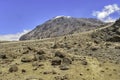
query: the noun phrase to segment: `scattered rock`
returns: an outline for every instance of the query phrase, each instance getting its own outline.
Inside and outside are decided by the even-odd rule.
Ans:
[[[61,65],[61,59],[59,57],[55,57],[52,61],[51,64],[54,65]]]
[[[61,76],[57,76],[53,78],[55,78],[55,80],[62,80],[62,77]]]
[[[33,62],[32,64],[33,68],[34,66],[41,67],[39,66],[43,66],[45,65],[39,62]]]
[[[60,70],[69,70],[69,66],[64,64],[63,64],[59,66]]]
[[[120,36],[120,28],[118,29],[117,30],[117,34],[119,34]]]
[[[84,60],[80,63],[83,65],[88,65],[88,62]]]
[[[110,38],[105,41],[116,42],[120,42],[120,36],[114,36]]]
[[[2,74],[2,71],[0,71],[0,74]]]
[[[52,70],[52,74],[56,74],[58,73],[54,70]]]
[[[84,74],[80,73],[80,77],[81,76]]]
[[[61,53],[63,52],[57,51],[55,53],[55,57],[57,57],[64,58],[65,56],[65,54]]]
[[[42,73],[44,74],[50,74],[52,72],[46,71],[44,72]]]
[[[34,49],[28,46],[27,49],[31,51],[34,51]]]
[[[99,49],[99,47],[97,46],[92,46],[91,49],[93,51],[95,51]]]
[[[62,80],[69,80],[69,79],[68,75],[64,75],[62,78]]]
[[[27,56],[23,56],[21,60],[21,62],[31,62],[36,60],[36,59],[34,55],[25,55]]]
[[[120,49],[120,46],[115,46],[115,49]]]
[[[58,76],[54,77],[55,79],[56,80],[70,80],[67,75],[63,75],[65,76]]]
[[[21,72],[24,73],[27,71],[24,69],[22,69]]]
[[[43,50],[39,50],[37,53],[37,54],[41,55],[46,54]]]
[[[6,54],[1,53],[0,55],[0,59],[6,59],[6,57],[7,59]]]
[[[57,47],[58,49],[60,45],[58,43],[54,43],[51,48],[56,49]]]
[[[17,72],[18,71],[18,67],[16,65],[12,65],[9,69],[9,72]]]
[[[24,54],[28,54],[29,52],[29,50],[27,50],[22,53]]]
[[[72,64],[72,59],[71,59],[67,57],[68,58],[63,58],[63,63],[66,64]]]
[[[39,68],[37,67],[35,67],[31,70],[35,71]]]
[[[46,60],[47,57],[44,55],[39,55],[38,58],[39,56],[39,60]]]

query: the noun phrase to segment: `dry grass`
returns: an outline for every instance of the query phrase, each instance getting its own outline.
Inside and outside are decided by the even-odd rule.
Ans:
[[[46,80],[119,80],[120,78],[120,63],[119,65],[120,58],[120,54],[119,56],[120,49],[115,49],[116,46],[120,45],[120,43],[105,42],[95,43],[93,39],[91,39],[90,34],[86,33],[84,34],[79,34],[69,35],[61,37],[51,38],[52,39],[35,40],[15,42],[10,42],[0,43],[0,54],[5,54],[7,58],[5,59],[0,58],[0,80]],[[55,55],[54,57],[56,51],[60,51],[72,60],[72,64],[68,64],[69,68],[68,70],[60,70],[59,65],[56,66],[52,65],[51,64],[51,60],[54,59]],[[40,60],[28,62],[21,62],[21,58],[24,56],[31,55],[36,55],[39,50],[43,50],[45,53],[43,57],[45,56],[45,60]],[[9,72],[9,67],[10,69],[11,65],[15,65],[18,67],[18,71],[16,72]],[[31,65],[36,62],[43,65],[38,67]],[[83,65],[83,62],[87,62],[85,63]],[[53,47],[54,45],[54,49]]]

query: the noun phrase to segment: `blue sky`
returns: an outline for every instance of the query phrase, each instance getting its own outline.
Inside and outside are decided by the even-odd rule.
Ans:
[[[96,18],[100,19],[104,21],[105,19],[108,20],[109,18],[109,21],[117,19],[120,15],[120,0],[0,0],[0,39],[2,38],[6,38],[8,36],[13,36],[14,39],[17,35],[21,36],[20,35],[27,32],[27,30],[30,30],[34,28],[39,24],[41,24],[47,20],[60,15],[76,17],[85,17],[90,18],[88,17]],[[111,7],[114,11],[109,14],[105,14],[111,11]],[[107,8],[104,6],[108,6]],[[16,36],[14,37],[14,33]],[[117,5],[117,9],[116,7]]]

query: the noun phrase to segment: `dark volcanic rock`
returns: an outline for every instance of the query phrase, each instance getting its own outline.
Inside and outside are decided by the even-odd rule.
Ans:
[[[118,19],[114,24],[110,26],[105,28],[92,33],[91,37],[96,40],[100,40],[112,42],[120,42],[120,19]]]
[[[55,57],[57,57],[64,58],[65,56],[65,54],[59,51],[56,51],[55,53]]]
[[[51,61],[52,65],[61,65],[61,59],[59,57],[55,57],[52,61],[52,63]]]
[[[41,55],[46,54],[43,50],[39,50],[38,52],[37,50],[37,54]]]
[[[7,59],[6,54],[1,53],[0,55],[0,59],[6,59],[6,57]]]
[[[100,26],[106,24],[96,19],[92,18],[76,18],[64,16],[58,16],[60,17],[56,17],[52,19],[47,21],[43,24],[42,25],[38,25],[35,29],[26,34],[22,36],[21,36],[20,40],[24,40],[39,39],[53,37],[61,36],[65,35],[70,34],[81,32],[88,31],[88,30],[92,30]]]

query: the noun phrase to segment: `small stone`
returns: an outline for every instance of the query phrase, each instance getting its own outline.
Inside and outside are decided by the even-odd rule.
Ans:
[[[57,72],[53,70],[52,73],[53,74],[57,74]]]
[[[9,68],[9,72],[17,72],[18,71],[18,67],[15,65],[14,65]]]
[[[62,80],[69,80],[69,79],[68,75],[64,75],[62,78]]]
[[[55,78],[55,80],[62,80],[62,77],[61,76],[57,76],[53,78]]]
[[[56,57],[52,60],[51,64],[54,65],[61,65],[61,59],[57,57]]]
[[[2,74],[2,71],[0,71],[0,74]]]
[[[117,32],[120,36],[120,27],[118,30],[117,28]]]
[[[44,55],[39,55],[38,58],[39,56],[39,60],[46,60],[46,56]]]
[[[43,50],[39,50],[37,53],[37,54],[41,55],[46,54]]]
[[[25,55],[27,56],[23,56],[21,59],[21,62],[30,62],[35,61],[35,56],[33,55]]]
[[[41,67],[39,66],[44,66],[44,64],[39,62],[33,62],[32,64],[33,68],[34,66]]]
[[[87,65],[89,63],[86,61],[82,61],[82,65]]]
[[[115,46],[115,49],[120,49],[120,46]]]
[[[99,47],[97,46],[92,46],[91,49],[93,51],[95,51],[99,49]]]
[[[65,65],[61,65],[59,66],[60,70],[69,70],[69,66]]]
[[[39,67],[34,67],[33,69],[35,72],[38,68]]]
[[[0,54],[0,58],[2,59],[6,59],[6,57],[7,59],[6,54],[2,54],[4,53]]]
[[[21,72],[24,73],[27,71],[24,69],[22,69]]]
[[[48,72],[47,71],[43,72],[43,74],[50,74],[52,72]]]
[[[66,64],[72,64],[72,59],[68,58],[63,58],[63,63]]]
[[[63,52],[58,51],[56,52],[55,53],[55,57],[57,57],[64,58],[65,56],[65,54],[61,53]]]

